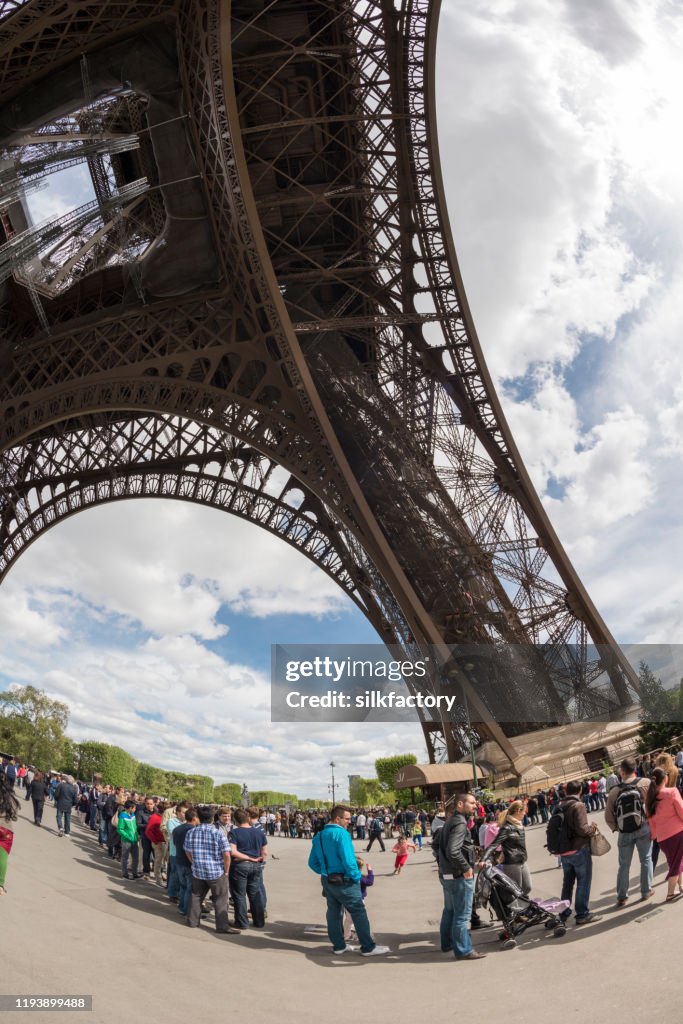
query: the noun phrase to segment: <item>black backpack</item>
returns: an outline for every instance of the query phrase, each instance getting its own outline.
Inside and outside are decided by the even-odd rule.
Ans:
[[[546,847],[549,853],[556,856],[559,856],[571,849],[571,845],[568,824],[566,820],[565,811],[561,804],[559,805],[550,817],[546,830]]]
[[[633,833],[639,829],[645,819],[645,814],[642,793],[636,782],[628,782],[619,784],[619,793],[615,802],[614,810],[618,831],[622,833]]]
[[[431,840],[431,852],[438,864],[441,845],[441,838],[444,831],[445,825],[437,829],[437,831],[432,833]]]

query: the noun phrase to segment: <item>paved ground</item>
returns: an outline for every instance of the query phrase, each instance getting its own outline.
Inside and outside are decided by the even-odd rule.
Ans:
[[[517,950],[502,951],[493,927],[475,933],[475,946],[491,955],[477,963],[458,963],[437,949],[441,893],[429,851],[415,854],[400,877],[390,877],[393,855],[371,852],[378,879],[367,900],[376,939],[391,946],[392,956],[374,959],[331,956],[323,927],[324,905],[316,879],[306,868],[309,843],[304,840],[273,839],[270,848],[278,857],[266,867],[269,919],[265,932],[249,932],[237,937],[214,934],[212,923],[191,931],[155,885],[123,881],[89,832],[76,824],[72,840],[57,838],[52,808],[45,812],[45,827],[38,829],[26,818],[24,801],[8,875],[8,895],[0,899],[2,946],[1,993],[93,994],[93,1012],[81,1016],[89,1024],[117,1024],[151,1020],[182,1024],[240,1007],[240,1017],[256,1023],[271,1017],[285,1022],[310,1015],[330,1024],[369,1014],[414,1019],[450,1020],[450,1011],[467,1004],[469,1020],[499,1010],[507,1022],[588,1019],[606,1024],[656,1013],[658,1019],[678,1019],[683,993],[680,967],[683,902],[663,907],[665,868],[657,869],[655,898],[639,903],[637,888],[626,908],[614,910],[615,851],[595,862],[592,909],[603,914],[601,922],[568,931],[564,939],[554,939],[541,929],[529,930]],[[559,896],[561,874],[543,848],[544,828],[531,828],[527,834],[535,896]],[[33,1012],[31,1020],[60,1022],[75,1018],[72,1012]]]

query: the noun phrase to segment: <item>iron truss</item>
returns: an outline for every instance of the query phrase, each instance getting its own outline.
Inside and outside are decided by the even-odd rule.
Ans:
[[[0,146],[32,131],[32,139],[55,130],[82,54],[87,55],[93,99],[118,89],[150,98],[133,130],[153,134],[155,166],[144,171],[154,181],[167,218],[140,263],[144,291],[128,287],[119,267],[103,267],[44,305],[50,333],[36,324],[20,282],[9,282],[0,297],[4,335],[0,352],[0,574],[45,529],[86,506],[133,496],[169,496],[211,505],[250,519],[292,543],[336,580],[371,619],[382,639],[414,652],[431,643],[442,652],[442,671],[429,685],[450,689],[461,698],[456,721],[423,721],[430,758],[457,758],[470,741],[462,724],[466,697],[478,737],[495,739],[519,770],[513,736],[546,723],[612,716],[631,704],[638,683],[563,551],[523,466],[492,385],[469,312],[447,221],[438,155],[433,82],[438,0],[94,0],[0,4]],[[160,133],[173,123],[173,147]],[[179,177],[189,182],[180,193],[171,186]],[[182,216],[193,229],[177,230]]]

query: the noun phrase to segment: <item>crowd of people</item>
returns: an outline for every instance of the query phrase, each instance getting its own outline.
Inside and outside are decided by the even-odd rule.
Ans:
[[[327,927],[334,954],[341,955],[355,949],[349,941],[354,935],[364,956],[380,956],[389,950],[374,941],[364,900],[375,873],[361,854],[377,842],[381,852],[386,852],[385,840],[394,840],[394,876],[400,875],[410,855],[418,853],[429,836],[443,895],[440,941],[442,951],[464,960],[476,960],[486,955],[474,949],[471,933],[482,925],[474,899],[476,873],[493,864],[528,897],[534,884],[528,864],[525,828],[546,825],[546,846],[562,870],[562,921],[574,914],[577,927],[598,919],[589,906],[597,823],[588,816],[602,811],[606,827],[617,836],[616,905],[628,902],[630,866],[635,852],[640,860],[640,898],[648,901],[653,895],[653,873],[661,852],[668,863],[666,903],[683,897],[683,749],[674,756],[664,752],[650,760],[625,758],[616,771],[505,800],[480,801],[473,793],[457,793],[448,810],[441,804],[432,816],[423,808],[349,808],[340,804],[328,811],[192,806],[188,801],[172,802],[105,784],[88,785],[69,776],[48,775],[6,759],[0,772],[0,864],[0,895],[4,895],[8,860],[14,834],[9,826],[18,816],[20,790],[32,805],[34,826],[42,827],[45,804],[54,805],[58,838],[70,838],[73,814],[90,831],[104,854],[120,864],[121,878],[131,882],[145,881],[160,887],[192,928],[213,912],[216,932],[238,934],[248,927],[265,928],[267,899],[264,877],[269,837],[311,839],[309,867],[320,876],[327,905]],[[357,852],[354,838],[365,845]]]

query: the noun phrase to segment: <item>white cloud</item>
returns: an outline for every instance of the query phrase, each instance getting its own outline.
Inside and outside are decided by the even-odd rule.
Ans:
[[[338,586],[300,553],[263,530],[219,511],[164,501],[140,500],[126,503],[125,513],[119,503],[88,510],[58,525],[22,555],[20,573],[25,585],[80,595],[93,609],[115,614],[160,636],[188,633],[209,641],[225,634],[227,628],[216,619],[222,605],[262,618],[279,612],[323,616],[348,609],[348,600]]]

